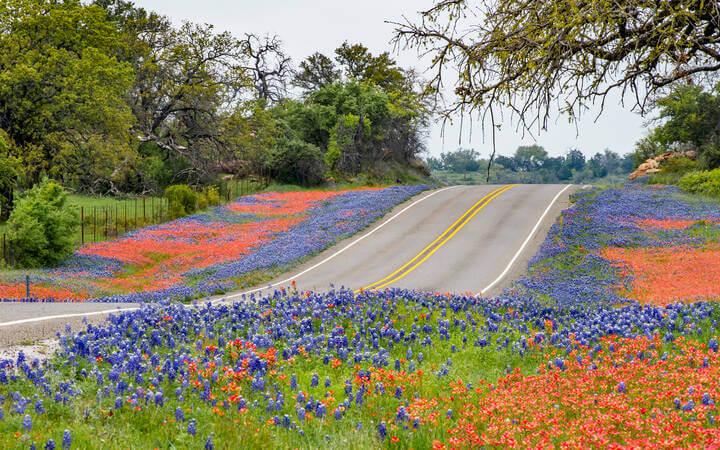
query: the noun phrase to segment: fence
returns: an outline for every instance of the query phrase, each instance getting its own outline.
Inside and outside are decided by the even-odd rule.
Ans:
[[[115,201],[112,206],[80,206],[80,226],[76,238],[78,245],[97,242],[119,237],[121,235],[139,228],[164,222],[169,219],[167,198],[141,197],[122,201]],[[220,203],[228,203],[237,197],[256,193],[268,186],[269,180],[263,177],[244,180],[234,180],[220,187]],[[2,260],[6,265],[9,261],[9,252],[6,233],[3,233],[1,242],[2,250]]]

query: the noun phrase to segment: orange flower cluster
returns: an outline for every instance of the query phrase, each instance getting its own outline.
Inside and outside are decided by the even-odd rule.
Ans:
[[[703,299],[720,299],[720,246],[715,245],[704,248],[677,247],[657,248],[625,248],[611,247],[603,249],[600,253],[602,257],[614,261],[614,265],[627,268],[635,277],[629,296],[641,302],[659,305],[666,305],[674,302]]]
[[[260,194],[255,197],[264,201],[260,203],[254,203],[236,202],[225,206],[234,212],[261,215],[292,215],[304,212],[316,202],[327,200],[337,195],[349,192],[348,190],[340,190],[336,191],[314,191]],[[363,188],[357,190],[378,190],[382,188]]]
[[[62,298],[77,301],[81,301],[85,298],[82,294],[71,290],[58,287],[46,287],[40,284],[31,284],[31,295],[38,298]],[[26,285],[23,283],[10,283],[6,285],[0,284],[1,297],[6,298],[23,298],[26,294]]]
[[[567,448],[650,447],[717,447],[720,443],[720,429],[714,424],[717,408],[715,404],[720,398],[720,357],[703,344],[679,338],[675,343],[680,350],[675,356],[661,357],[662,344],[658,335],[653,341],[643,338],[617,340],[612,337],[604,339],[604,350],[592,355],[571,353],[561,369],[555,366],[551,369],[541,368],[538,375],[527,376],[516,371],[499,380],[496,386],[485,384],[466,392],[455,390],[455,405],[461,404],[460,417],[447,432],[447,446],[454,448],[486,446],[519,447],[551,447],[559,441]],[[438,410],[448,407],[449,402],[439,402],[434,399],[417,399],[407,410],[423,414],[422,421],[435,422]],[[610,342],[615,346],[614,351],[607,351]]]
[[[698,220],[670,219],[639,219],[635,221],[636,226],[644,230],[660,229],[665,230],[680,229],[684,229],[699,222]]]

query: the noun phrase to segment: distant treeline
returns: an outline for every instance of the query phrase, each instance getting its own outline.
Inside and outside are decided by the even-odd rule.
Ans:
[[[518,147],[512,156],[499,155],[495,158],[490,171],[490,183],[554,183],[563,182],[584,183],[611,176],[624,176],[630,173],[636,165],[634,152],[622,156],[608,149],[587,159],[581,151],[574,149],[561,156],[551,158],[543,147],[536,145]],[[429,168],[437,176],[444,178],[437,171],[443,171],[458,174],[464,174],[481,172],[485,181],[488,161],[481,158],[476,150],[462,148],[452,152],[443,153],[438,157],[429,157],[426,161]],[[463,181],[455,176],[452,181]],[[472,177],[472,181],[477,181],[479,177]],[[466,177],[466,181],[471,181]]]

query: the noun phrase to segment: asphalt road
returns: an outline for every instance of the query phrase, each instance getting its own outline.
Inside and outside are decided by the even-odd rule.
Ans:
[[[323,264],[302,275],[298,275],[343,248],[343,244],[333,247],[306,264],[272,281],[274,285],[286,279],[294,279],[299,290],[328,290],[329,283],[354,289],[395,287],[458,293],[479,293],[495,280],[506,267],[552,200],[567,185],[516,185],[502,192],[503,186],[486,186],[460,186],[438,192],[406,211],[380,230],[371,229],[350,241],[363,238],[360,242]],[[525,271],[527,262],[536,252],[561,210],[568,206],[568,197],[574,190],[571,186],[560,195],[507,275],[483,295],[496,294]],[[436,244],[422,252],[435,240]]]
[[[288,284],[292,279],[301,290],[326,290],[332,284],[355,289],[397,287],[437,291],[491,295],[496,294],[524,272],[528,259],[534,255],[560,211],[568,206],[568,198],[575,188],[564,185],[516,185],[511,187],[503,186],[456,186],[423,193],[397,207],[383,219],[362,233],[332,247],[305,264],[272,281],[271,285]],[[53,336],[69,324],[76,329],[84,328],[83,321],[99,322],[112,310],[137,307],[133,304],[53,303],[0,303],[0,347],[31,342]],[[216,301],[230,301],[239,297],[239,293],[217,297]],[[525,242],[523,252],[517,252]],[[544,220],[538,220],[547,211]],[[551,208],[547,207],[557,197]]]

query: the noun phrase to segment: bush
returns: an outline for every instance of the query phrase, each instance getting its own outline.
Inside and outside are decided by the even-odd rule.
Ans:
[[[697,163],[694,161],[686,157],[675,157],[673,158],[669,158],[663,161],[661,165],[661,171],[664,173],[678,174],[681,175],[692,171],[697,170]]]
[[[219,192],[217,188],[213,186],[208,186],[203,189],[202,194],[206,201],[207,206],[220,206],[220,197]]]
[[[74,249],[74,236],[80,223],[77,208],[66,204],[66,192],[60,185],[53,181],[45,178],[17,200],[16,205],[10,216],[8,223],[8,241],[11,259],[18,265],[22,267],[39,267],[57,264],[71,254]]]
[[[186,216],[193,213],[197,210],[197,204],[198,202],[197,195],[189,186],[180,184],[182,185],[174,185],[167,187],[165,193],[169,206],[169,210],[168,212],[171,219],[174,219]]]
[[[324,181],[326,167],[322,151],[316,146],[297,139],[290,140],[282,138],[278,140],[276,147],[266,155],[265,166],[270,172],[272,177],[280,182],[308,186],[318,185]]]
[[[709,196],[720,197],[720,168],[709,171],[697,171],[691,172],[685,175],[680,179],[679,186],[685,191],[697,194]]]

